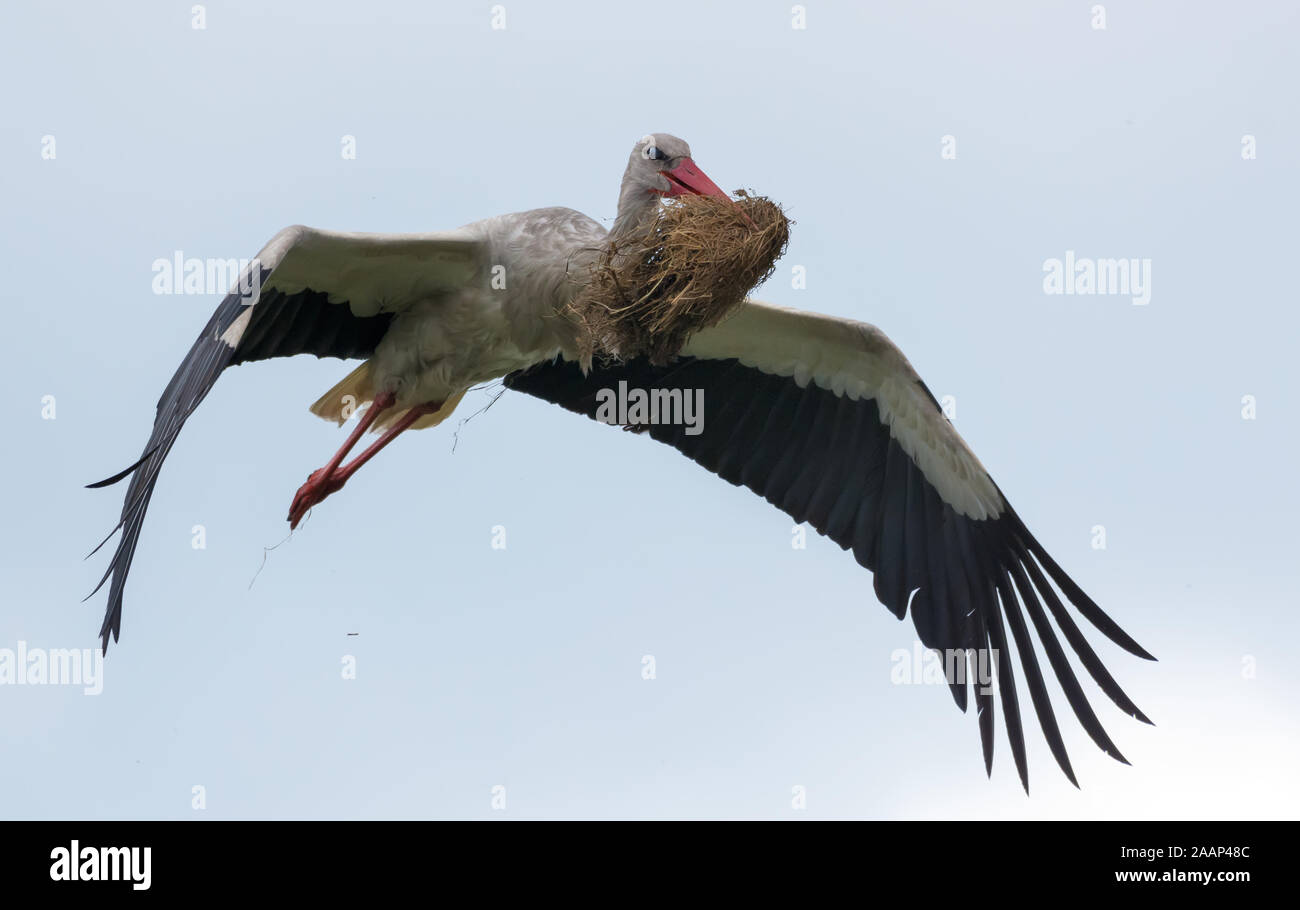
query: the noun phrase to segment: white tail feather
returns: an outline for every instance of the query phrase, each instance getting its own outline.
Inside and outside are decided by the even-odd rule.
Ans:
[[[321,418],[332,421],[341,426],[351,417],[373,401],[375,393],[371,380],[371,363],[367,361],[358,367],[310,406],[310,411]],[[449,397],[438,411],[421,417],[411,425],[410,429],[424,429],[438,425],[455,410],[464,395],[462,391]],[[409,409],[403,408],[393,410],[380,416],[371,428],[371,432],[380,432],[398,421]]]
[[[332,421],[341,426],[354,414],[374,398],[374,390],[371,384],[371,363],[367,361],[360,365],[310,406],[310,411],[321,418]]]

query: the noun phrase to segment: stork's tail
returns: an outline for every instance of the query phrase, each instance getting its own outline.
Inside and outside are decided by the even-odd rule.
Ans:
[[[372,380],[370,361],[365,361],[310,406],[310,411],[321,418],[332,421],[341,426],[354,414],[373,400],[376,392]],[[423,429],[438,425],[453,412],[463,397],[464,390],[449,397],[437,412],[423,416],[414,422],[409,429]],[[382,415],[371,428],[371,432],[380,432],[395,423],[406,413],[407,409],[395,409]]]
[[[332,421],[341,426],[364,405],[373,400],[375,392],[372,384],[370,360],[360,365],[310,406],[310,411],[321,418]]]
[[[408,429],[417,430],[436,426],[445,420],[456,408],[465,394],[465,389],[448,397],[436,412],[419,417]],[[392,413],[386,413],[376,422],[375,431],[382,431],[395,423],[406,413],[406,409],[394,409]]]

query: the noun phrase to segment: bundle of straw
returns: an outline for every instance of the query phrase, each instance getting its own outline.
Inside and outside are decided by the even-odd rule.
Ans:
[[[718,324],[744,300],[747,294],[769,276],[788,243],[789,222],[777,203],[741,191],[736,201],[714,196],[691,195],[665,200],[644,232],[613,242],[597,256],[590,279],[571,304],[570,315],[579,329],[579,351],[584,369],[589,367],[593,358],[623,360],[645,355],[655,365],[672,361],[695,331]]]

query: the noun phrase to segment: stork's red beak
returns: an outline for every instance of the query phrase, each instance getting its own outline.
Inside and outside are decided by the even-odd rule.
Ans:
[[[662,175],[670,182],[670,189],[663,192],[664,196],[671,197],[678,196],[688,192],[700,195],[720,197],[730,199],[729,195],[715,184],[690,158],[684,158],[671,170],[661,171]]]

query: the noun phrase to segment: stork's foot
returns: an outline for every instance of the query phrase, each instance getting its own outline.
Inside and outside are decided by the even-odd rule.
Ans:
[[[305,484],[299,489],[291,505],[288,520],[294,530],[309,509],[343,487],[351,475],[383,448],[423,416],[438,413],[444,402],[429,402],[411,407],[370,446],[346,465],[341,465],[342,459],[365,430],[369,428],[380,411],[392,406],[393,398],[391,394],[376,399],[375,404],[381,406],[369,409],[344,446],[326,466],[312,473]]]
[[[327,466],[313,472],[297,492],[291,504],[288,516],[291,529],[295,529],[308,510],[342,488],[346,482],[346,477]]]

